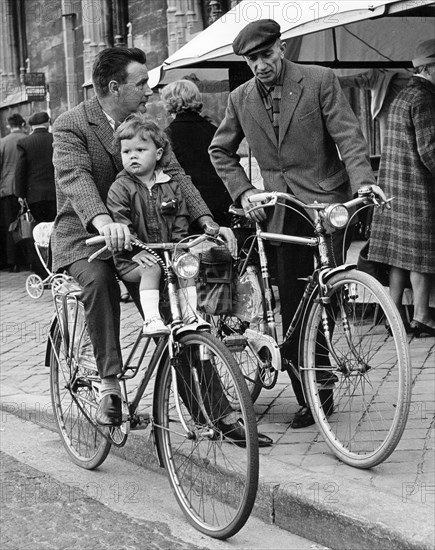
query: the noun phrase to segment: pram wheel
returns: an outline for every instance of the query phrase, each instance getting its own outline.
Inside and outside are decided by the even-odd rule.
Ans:
[[[66,278],[64,274],[57,274],[52,277],[51,282],[51,290],[54,297],[59,292],[62,287],[63,283],[64,283]]]
[[[42,295],[44,291],[44,286],[43,281],[40,276],[33,273],[27,277],[25,285],[27,292],[31,298],[35,299],[39,299]]]

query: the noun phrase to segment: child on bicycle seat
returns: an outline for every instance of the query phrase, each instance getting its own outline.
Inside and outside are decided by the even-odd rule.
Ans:
[[[170,148],[167,136],[150,118],[141,114],[132,114],[118,128],[115,133],[115,145],[120,146],[123,168],[108,191],[107,206],[115,222],[127,224],[132,234],[146,243],[177,242],[188,235],[189,219],[186,203],[180,188],[164,171],[170,157]],[[119,277],[128,282],[139,283],[140,299],[144,315],[143,334],[147,336],[158,336],[170,333],[169,329],[164,323],[159,311],[159,291],[161,270],[156,256],[146,251],[136,248],[131,251],[127,250],[113,254]],[[178,291],[184,323],[188,324],[198,320],[195,314],[197,299],[195,281],[181,281],[183,287]]]

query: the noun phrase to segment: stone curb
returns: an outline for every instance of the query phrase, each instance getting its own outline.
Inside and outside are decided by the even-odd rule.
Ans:
[[[404,505],[400,498],[372,489],[369,495],[365,487],[363,494],[356,485],[346,487],[346,507],[332,507],[331,503],[311,498],[308,493],[303,494],[300,489],[313,484],[313,473],[298,467],[288,473],[289,465],[283,463],[277,470],[277,461],[262,455],[260,459],[261,464],[259,488],[253,514],[266,523],[271,524],[334,549],[352,550],[372,548],[378,550],[433,550],[432,531],[430,527],[433,523],[430,506],[427,511],[427,517],[422,517],[420,508],[415,513],[410,509],[406,525],[400,524],[401,518],[398,514],[397,529],[393,530],[382,521],[382,516],[386,513],[393,517],[396,506]],[[53,431],[57,430],[48,396],[32,396],[28,394],[19,394],[14,390],[3,385],[0,406],[3,415],[13,414],[21,418]],[[132,432],[125,447],[121,448],[112,447],[112,452],[124,459],[145,468],[161,473],[149,430],[138,432]],[[316,484],[325,487],[331,483],[331,479],[323,474],[316,473]],[[429,526],[426,533],[421,532],[422,523]],[[281,481],[275,482],[269,479],[269,473]]]

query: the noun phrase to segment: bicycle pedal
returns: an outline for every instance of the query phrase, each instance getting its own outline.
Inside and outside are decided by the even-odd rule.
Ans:
[[[150,423],[150,416],[148,413],[144,413],[140,415],[134,415],[130,422],[130,429],[135,431],[142,430],[146,429]]]
[[[243,351],[247,344],[247,339],[243,336],[238,334],[234,334],[228,336],[223,339],[224,344],[226,345],[231,352],[242,351]]]

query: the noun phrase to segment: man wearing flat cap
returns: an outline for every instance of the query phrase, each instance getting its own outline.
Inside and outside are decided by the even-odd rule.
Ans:
[[[30,116],[28,123],[31,127],[31,134],[17,142],[18,155],[15,174],[15,193],[19,198],[20,202],[26,201],[37,223],[54,221],[56,214],[56,195],[54,179],[53,152],[53,137],[49,130],[50,118],[46,112],[36,112]],[[36,273],[44,278],[48,275],[40,263],[33,247],[28,250],[28,259]]]
[[[233,199],[240,202],[246,213],[250,205],[246,199],[256,191],[239,162],[237,151],[240,143],[245,136],[259,165],[266,190],[291,193],[304,202],[342,202],[350,199],[361,185],[373,185],[376,192],[383,196],[382,192],[375,184],[375,179],[370,165],[368,148],[357,120],[332,70],[324,67],[299,65],[284,59],[285,44],[282,40],[278,23],[267,18],[246,25],[233,42],[234,53],[243,57],[255,76],[230,94],[225,117],[216,133],[209,150],[215,169],[226,185]],[[282,327],[285,334],[302,295],[305,283],[297,279],[311,275],[313,268],[313,254],[309,247],[283,244],[276,247],[276,272],[281,303]],[[305,236],[313,233],[305,220],[283,207],[270,211],[259,210],[247,215],[257,221],[267,220],[267,230],[273,232]],[[294,429],[314,424],[313,417],[305,402],[300,383],[289,368],[295,394],[301,407],[291,424]],[[330,239],[337,263],[341,263],[344,234],[338,230]],[[297,366],[299,362],[297,348],[284,350],[284,356]],[[324,393],[326,402],[325,409],[332,411],[332,390],[325,389]],[[331,385],[337,378],[327,373],[325,384]]]

